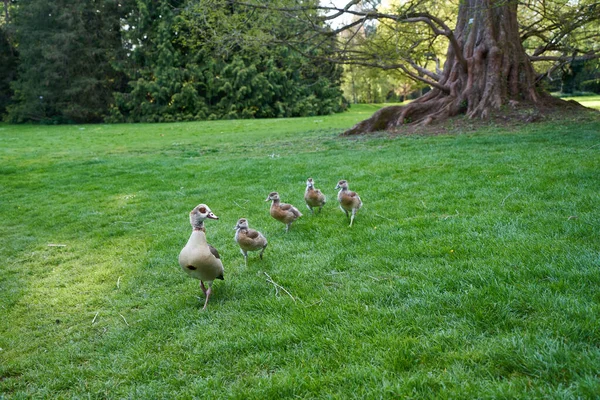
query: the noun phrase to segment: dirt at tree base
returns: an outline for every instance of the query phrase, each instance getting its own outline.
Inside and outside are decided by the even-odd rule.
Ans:
[[[391,127],[385,127],[394,114],[400,113],[405,106],[391,106],[385,107],[377,112],[370,118],[360,122],[340,135],[349,137],[356,136],[377,134],[398,135],[433,135],[456,134],[474,132],[483,128],[498,127],[508,131],[514,131],[528,124],[543,122],[588,121],[600,119],[600,111],[585,107],[573,100],[567,101],[557,99],[556,103],[552,101],[541,105],[514,102],[490,113],[488,118],[469,118],[463,114],[427,124],[411,123],[406,123]],[[373,118],[379,119],[381,121],[369,121]],[[363,129],[368,125],[370,129]]]

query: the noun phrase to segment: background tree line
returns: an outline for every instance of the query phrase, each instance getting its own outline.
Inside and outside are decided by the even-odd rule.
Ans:
[[[344,106],[340,87],[342,68],[334,63],[310,60],[286,46],[269,39],[270,35],[289,34],[297,30],[294,19],[282,19],[276,12],[249,10],[226,0],[5,0],[0,24],[0,113],[6,121],[16,123],[34,121],[42,123],[95,122],[150,122],[234,118],[310,116],[340,112]],[[287,0],[280,0],[278,4],[285,5]]]
[[[335,8],[328,1],[308,0],[249,1],[244,0],[3,0],[0,16],[0,118],[15,123],[33,121],[44,123],[89,122],[144,122],[231,118],[282,117],[324,114],[341,111],[345,106],[342,90],[349,102],[396,102],[417,97],[429,90],[428,77],[439,75],[445,62],[447,44],[437,35],[415,24],[403,24],[401,15],[423,8],[432,12],[444,21],[456,20],[458,2],[412,2],[369,0],[347,0],[354,8]],[[522,0],[519,4],[521,39],[539,74],[536,83],[553,92],[573,93],[579,91],[600,92],[600,63],[593,53],[598,51],[598,3],[591,0],[570,1],[548,0],[541,2]],[[353,15],[344,28],[330,27],[323,15],[328,12]],[[376,17],[378,10],[398,17],[392,20]],[[397,67],[401,64],[410,67],[413,74]],[[252,3],[264,7],[248,7]]]

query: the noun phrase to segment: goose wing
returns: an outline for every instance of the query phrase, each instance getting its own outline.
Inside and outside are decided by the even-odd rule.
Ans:
[[[215,258],[220,259],[220,256],[216,248],[209,244],[208,245],[209,249],[211,253]]]

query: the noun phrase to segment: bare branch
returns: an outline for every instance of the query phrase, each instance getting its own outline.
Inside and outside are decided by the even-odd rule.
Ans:
[[[527,26],[521,28],[521,41],[524,42],[529,39],[537,38],[543,43],[534,50],[532,55],[536,57],[550,51],[558,51],[567,54],[571,54],[576,51],[579,53],[586,53],[588,50],[575,49],[568,40],[574,35],[578,35],[578,41],[588,39],[593,40],[598,38],[597,32],[587,34],[582,32],[581,28],[593,22],[600,21],[600,2],[575,7],[565,5],[561,8],[560,13],[553,9],[546,7],[544,2],[531,1],[521,5],[534,14]]]
[[[398,69],[402,71],[413,80],[421,82],[436,88],[446,93],[450,93],[450,87],[440,84],[436,81],[428,79],[418,75],[413,72],[404,64],[397,64],[383,65],[379,63],[374,62],[351,60],[344,62],[349,65],[357,65],[367,67],[371,67],[386,70]],[[335,62],[335,60],[327,60],[330,61]]]
[[[564,61],[568,62],[577,61],[583,61],[596,59],[600,59],[600,53],[589,53],[584,55],[578,56],[567,55],[557,56],[529,56],[530,60],[534,62],[539,61]]]
[[[433,80],[437,82],[440,80],[440,76],[436,73],[434,73],[422,67],[411,61],[407,61],[413,68],[422,74],[425,75],[429,77]]]
[[[335,7],[329,8],[330,11],[334,10],[337,12],[334,14],[330,15],[323,18],[325,20],[332,20],[337,18],[341,16],[345,13],[348,12],[351,7],[360,3],[360,0],[352,0],[341,9]]]

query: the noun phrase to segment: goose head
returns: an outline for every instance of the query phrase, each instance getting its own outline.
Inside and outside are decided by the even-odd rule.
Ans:
[[[346,190],[348,189],[348,184],[346,180],[340,180],[336,186],[335,189],[339,189]]]
[[[273,201],[280,200],[280,198],[278,192],[271,192],[265,201]]]
[[[237,223],[234,229],[235,230],[247,229],[249,228],[247,219],[245,218],[240,218]]]
[[[190,213],[190,221],[191,225],[195,228],[202,226],[205,219],[212,219],[217,220],[219,219],[211,210],[206,204],[200,204],[194,208]]]

